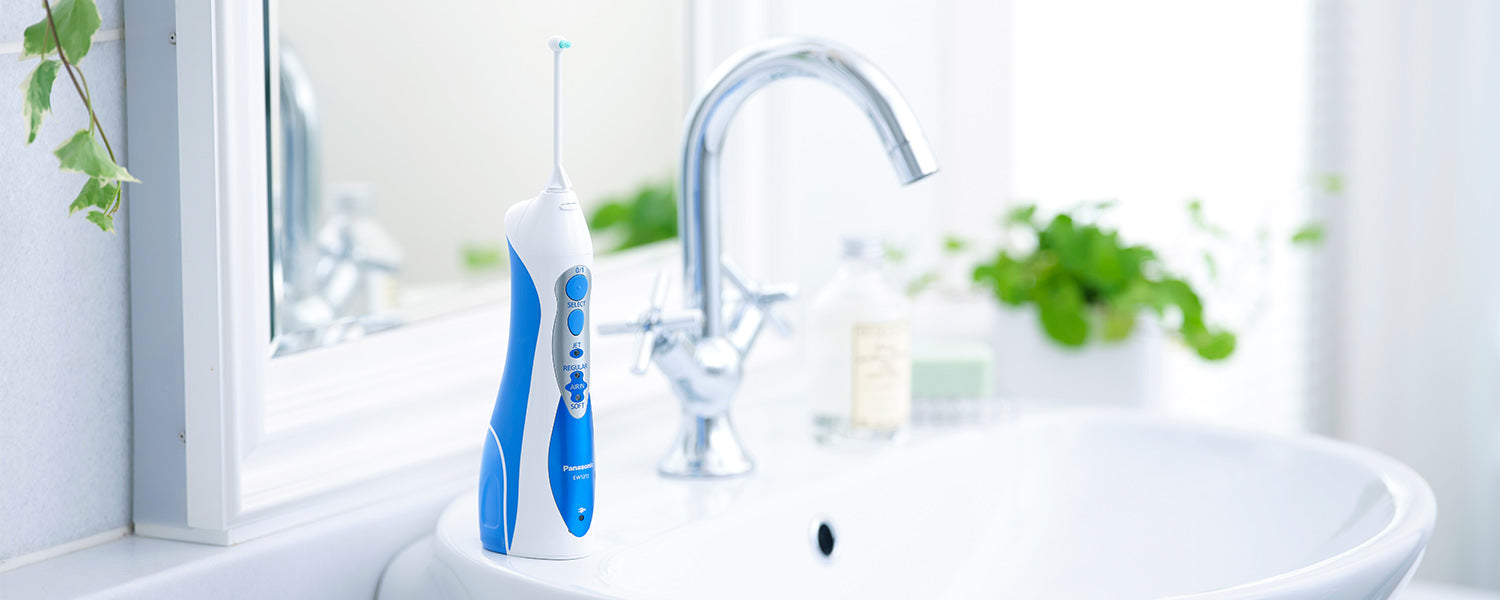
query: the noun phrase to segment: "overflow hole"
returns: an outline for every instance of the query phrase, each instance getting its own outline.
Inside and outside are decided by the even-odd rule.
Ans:
[[[837,537],[836,530],[830,519],[822,515],[817,515],[812,519],[808,530],[810,541],[816,556],[824,561],[832,561],[836,552],[837,544]]]

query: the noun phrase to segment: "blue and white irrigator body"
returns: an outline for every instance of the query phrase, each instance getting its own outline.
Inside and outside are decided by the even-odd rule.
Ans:
[[[502,381],[484,445],[479,492],[480,536],[486,550],[516,556],[559,559],[588,555],[588,533],[593,520],[595,478],[589,342],[592,246],[584,215],[560,162],[558,106],[560,55],[571,44],[559,36],[548,40],[554,55],[554,168],[545,189],[534,198],[514,204],[505,215],[505,232],[509,248],[511,289],[511,312],[508,346]]]

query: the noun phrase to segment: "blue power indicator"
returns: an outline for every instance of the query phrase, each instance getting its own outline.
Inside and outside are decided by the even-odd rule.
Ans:
[[[565,284],[565,293],[572,301],[581,301],[587,293],[588,289],[588,280],[585,275],[579,274],[571,277]]]

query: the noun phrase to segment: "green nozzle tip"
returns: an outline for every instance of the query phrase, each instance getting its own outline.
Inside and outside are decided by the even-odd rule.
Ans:
[[[559,42],[559,47],[564,49],[569,48],[571,47],[571,43],[567,40],[563,40]]]

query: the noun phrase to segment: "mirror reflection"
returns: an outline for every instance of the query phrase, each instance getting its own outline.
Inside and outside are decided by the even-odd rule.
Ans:
[[[595,0],[564,3],[463,0],[416,4],[385,1],[319,0],[272,4],[267,36],[270,101],[272,351],[279,355],[335,344],[374,332],[491,303],[504,296],[507,266],[502,215],[511,204],[535,195],[545,183],[551,164],[551,61],[545,38],[559,32],[574,40],[564,85],[562,143],[569,172],[588,174],[586,186],[574,188],[589,211],[596,255],[668,239],[676,234],[673,168],[686,97],[682,2],[614,3]]]

